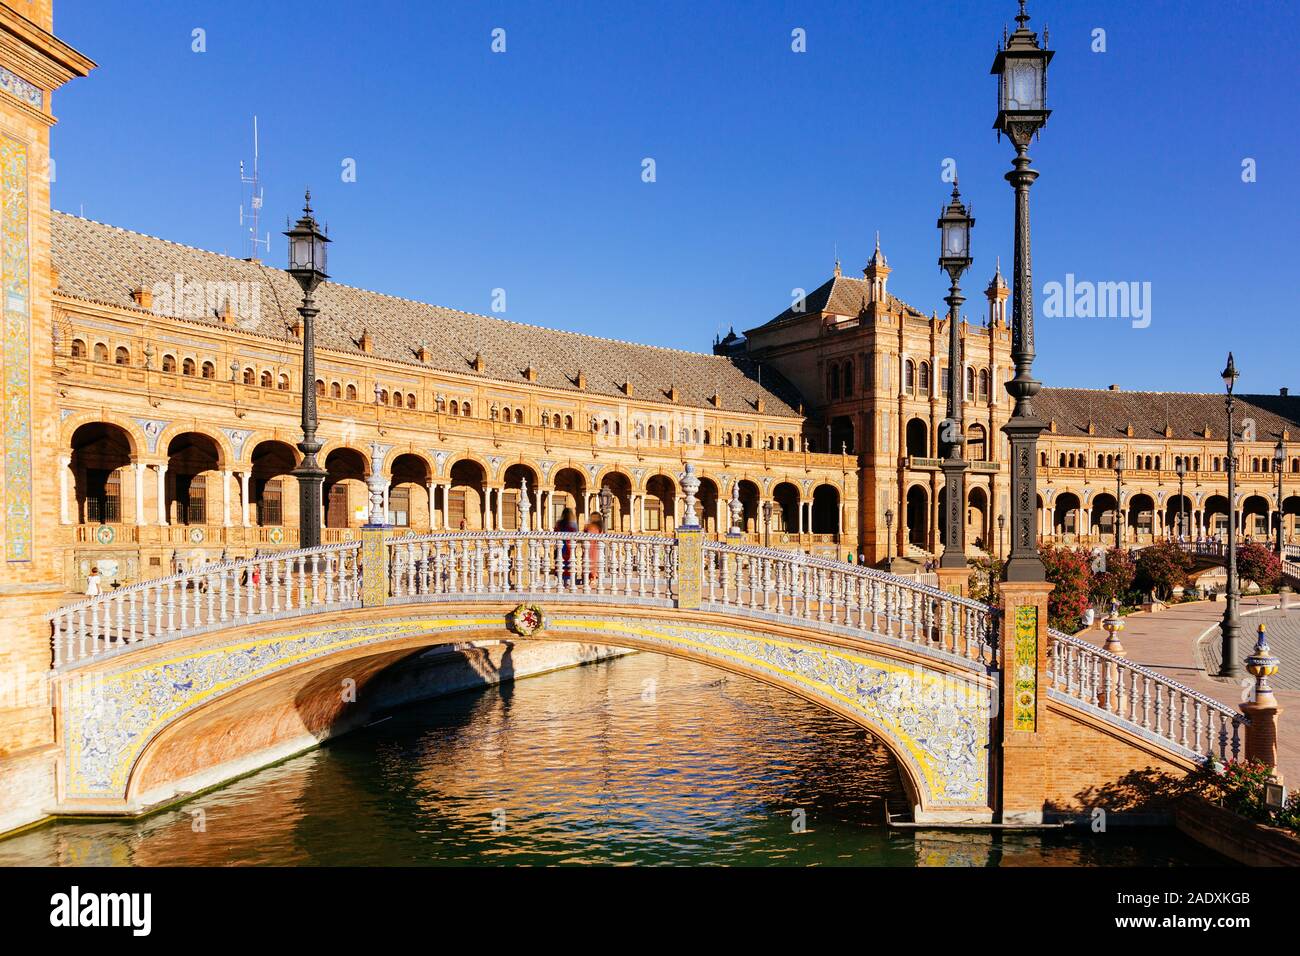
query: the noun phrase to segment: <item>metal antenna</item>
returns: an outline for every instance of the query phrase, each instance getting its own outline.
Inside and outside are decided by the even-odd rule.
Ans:
[[[253,156],[251,176],[247,174],[244,162],[240,162],[241,193],[243,184],[249,186],[249,197],[246,205],[241,194],[240,222],[241,227],[246,228],[249,257],[256,260],[258,256],[259,247],[263,247],[269,258],[271,240],[269,230],[264,240],[260,235],[260,215],[263,204],[263,190],[260,182],[259,167],[258,121],[256,115],[253,118]]]

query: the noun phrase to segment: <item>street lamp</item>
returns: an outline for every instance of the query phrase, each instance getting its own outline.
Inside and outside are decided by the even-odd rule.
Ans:
[[[998,518],[999,533],[998,556],[999,561],[1002,561],[1003,551],[1003,534],[1005,525],[1006,517],[1004,513],[999,513]]]
[[[770,528],[773,509],[771,500],[763,502],[762,510],[764,521],[764,547],[770,547]]]
[[[599,500],[599,507],[602,520],[602,525],[607,529],[609,529],[612,510],[613,495],[608,485],[602,485],[601,489],[598,496]]]
[[[892,526],[894,515],[892,509],[887,509],[885,513],[885,517],[887,528],[887,553],[886,558],[887,564],[892,558]]]
[[[1010,138],[1017,151],[1012,170],[1005,175],[1015,192],[1012,348],[1015,375],[1005,386],[1015,403],[1012,416],[1002,428],[1011,446],[1012,475],[1011,504],[1012,544],[1004,575],[1007,581],[1045,582],[1045,570],[1036,548],[1035,522],[1037,497],[1036,480],[1037,457],[1036,442],[1046,424],[1035,416],[1032,401],[1042,387],[1031,375],[1035,355],[1030,240],[1029,189],[1038,176],[1026,151],[1031,140],[1045,124],[1051,112],[1046,105],[1047,68],[1054,52],[1039,47],[1037,34],[1027,28],[1026,0],[1020,0],[1017,30],[1001,44],[990,73],[999,77],[999,111],[993,127]]]
[[[1236,527],[1236,494],[1235,429],[1234,418],[1235,408],[1234,385],[1239,375],[1231,352],[1221,375],[1226,389],[1225,405],[1228,419],[1227,442],[1227,479],[1228,483],[1227,562],[1226,603],[1221,626],[1221,661],[1218,677],[1235,678],[1241,675],[1241,668],[1237,660],[1237,644],[1240,633],[1240,623],[1238,615],[1238,599]]]
[[[947,417],[941,428],[940,437],[946,442],[947,452],[942,465],[947,493],[947,519],[944,531],[944,551],[940,561],[940,568],[965,570],[967,564],[964,537],[965,484],[964,477],[967,465],[963,458],[964,438],[960,390],[955,385],[961,381],[962,349],[958,327],[961,304],[965,301],[960,292],[959,279],[972,262],[970,251],[970,235],[974,222],[969,210],[961,201],[958,186],[954,179],[951,201],[941,212],[937,225],[941,233],[940,267],[949,274],[950,289],[945,301],[949,307],[949,386],[947,401]]]
[[[1176,462],[1176,469],[1179,485],[1179,504],[1177,528],[1177,536],[1180,541],[1186,537],[1185,517],[1184,510],[1185,506],[1184,487],[1184,481],[1187,470],[1185,460],[1180,457]]]
[[[1284,517],[1283,504],[1283,469],[1286,453],[1283,441],[1279,439],[1274,451],[1273,459],[1277,476],[1277,518],[1276,549],[1279,560],[1283,559],[1283,521]]]
[[[314,305],[313,292],[327,277],[326,268],[328,239],[319,227],[310,207],[310,192],[306,191],[302,217],[284,234],[288,239],[288,272],[299,284],[303,292],[302,304],[297,309],[303,321],[301,425],[303,436],[298,446],[304,457],[292,473],[297,480],[299,488],[300,548],[312,548],[321,545],[322,487],[327,472],[318,464],[316,456],[324,444],[316,436],[318,424],[315,382],[314,321],[319,310]]]
[[[1122,453],[1115,458],[1116,492],[1115,537],[1115,546],[1118,550],[1122,545],[1122,489],[1123,457]]]

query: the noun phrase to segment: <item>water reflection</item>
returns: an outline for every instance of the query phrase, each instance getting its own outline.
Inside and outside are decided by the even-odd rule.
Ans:
[[[1116,838],[1077,833],[1019,834],[908,832],[882,828],[882,799],[899,809],[907,803],[895,763],[886,749],[860,728],[786,693],[695,664],[640,654],[404,709],[364,729],[143,821],[55,824],[0,843],[0,865],[443,864],[615,864],[704,863],[750,865],[1038,865],[1163,864],[1213,861],[1210,855],[1175,833],[1130,831]]]

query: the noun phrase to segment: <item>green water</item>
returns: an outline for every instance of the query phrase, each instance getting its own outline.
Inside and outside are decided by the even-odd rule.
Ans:
[[[1046,834],[914,833],[883,828],[882,800],[901,810],[906,802],[895,764],[887,750],[861,729],[800,699],[760,684],[687,662],[639,654],[404,709],[366,728],[163,813],[135,821],[57,823],[0,842],[0,865],[336,865],[671,864],[916,866],[921,865],[1172,865],[1220,861],[1193,842],[1170,830],[1057,831]]]

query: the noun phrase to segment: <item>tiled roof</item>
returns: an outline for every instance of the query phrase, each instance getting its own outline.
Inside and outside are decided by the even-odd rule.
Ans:
[[[865,312],[868,300],[868,286],[865,279],[840,276],[833,276],[816,289],[806,295],[803,311],[795,311],[793,305],[764,325],[770,326],[792,319],[825,312],[855,317]],[[902,310],[911,316],[925,318],[924,313],[886,292],[888,301],[886,307],[888,311]]]
[[[1201,440],[1208,425],[1212,440],[1222,440],[1226,434],[1226,412],[1223,393],[1186,393],[1097,390],[1070,388],[1044,388],[1034,400],[1034,413],[1044,421],[1055,422],[1057,436],[1086,436],[1089,419],[1095,423],[1095,439],[1124,440],[1129,424],[1133,429],[1133,439],[1159,440],[1164,438],[1166,421],[1172,430],[1172,438],[1180,440]],[[1293,440],[1300,439],[1300,396],[1262,395],[1238,395],[1235,420],[1239,429],[1246,419],[1254,419],[1257,440],[1275,442],[1285,428]]]
[[[531,363],[537,373],[536,384],[577,391],[574,382],[580,369],[586,376],[586,396],[622,397],[622,383],[630,377],[633,400],[667,401],[666,391],[676,385],[680,405],[711,409],[715,387],[721,397],[721,410],[752,413],[761,395],[765,414],[795,416],[799,396],[769,370],[763,370],[763,385],[758,384],[758,366],[752,361],[631,343],[533,326],[408,300],[327,281],[316,291],[318,346],[357,354],[363,329],[371,334],[374,356],[416,364],[415,351],[422,343],[428,351],[427,368],[471,374],[474,355],[482,353],[485,378],[526,386],[524,371]],[[53,262],[59,274],[60,293],[113,306],[135,307],[130,293],[138,286],[171,285],[177,273],[186,281],[250,283],[259,288],[259,315],[237,322],[245,331],[282,340],[296,319],[301,293],[297,283],[283,270],[166,241],[55,211],[52,218]],[[214,314],[198,320],[220,324]]]

